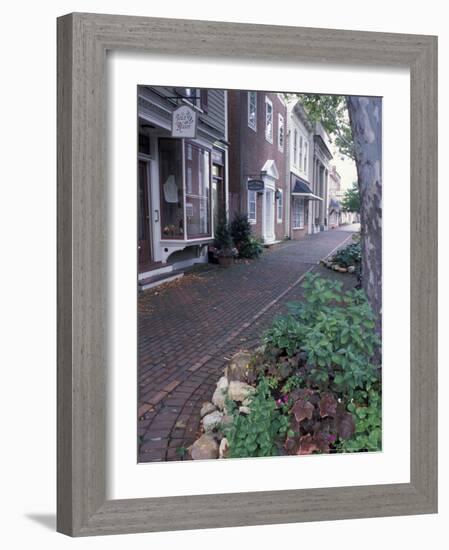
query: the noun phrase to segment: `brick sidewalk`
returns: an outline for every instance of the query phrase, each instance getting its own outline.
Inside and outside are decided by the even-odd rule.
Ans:
[[[349,231],[331,230],[297,241],[289,242],[277,249],[267,252],[258,260],[244,264],[238,264],[226,269],[215,266],[204,266],[205,270],[187,275],[178,281],[141,293],[138,300],[139,330],[138,352],[139,408],[138,412],[139,462],[180,460],[179,449],[188,447],[194,440],[199,424],[199,413],[202,403],[211,399],[214,387],[230,356],[238,350],[251,348],[259,344],[260,336],[276,315],[285,311],[285,302],[301,298],[301,289],[298,281],[306,272],[352,235]]]

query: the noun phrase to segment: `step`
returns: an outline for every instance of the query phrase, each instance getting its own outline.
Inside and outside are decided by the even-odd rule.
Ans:
[[[170,273],[174,271],[173,265],[162,265],[164,266],[160,267],[146,271],[140,272],[138,275],[138,280],[141,281],[145,280],[151,277],[158,276],[164,274]]]
[[[162,273],[150,276],[144,279],[139,279],[139,289],[141,291],[156,287],[161,285],[181,278],[184,276],[184,272],[180,270],[176,271],[171,270],[170,272]]]

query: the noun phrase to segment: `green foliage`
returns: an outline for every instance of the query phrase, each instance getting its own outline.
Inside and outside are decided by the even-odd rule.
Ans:
[[[351,188],[347,189],[343,197],[341,202],[343,210],[349,212],[360,213],[360,194],[357,182],[354,182]]]
[[[238,248],[240,257],[245,258],[251,259],[260,257],[263,251],[263,247],[261,241],[251,236],[247,240],[242,242]]]
[[[265,344],[269,347],[274,347],[291,357],[305,351],[307,359],[300,371],[309,383],[320,389],[333,391],[338,395],[350,399],[357,389],[369,389],[378,379],[377,371],[371,362],[375,349],[380,343],[374,331],[375,323],[374,315],[362,290],[342,291],[342,283],[324,279],[310,273],[303,282],[304,294],[304,303],[298,302],[289,304],[290,315],[277,318],[264,337]]]
[[[260,241],[251,235],[251,226],[246,214],[236,214],[231,224],[230,229],[233,240],[237,248],[240,257],[250,259],[257,258],[263,253],[263,248]]]
[[[222,218],[217,225],[215,232],[214,246],[219,250],[229,249],[233,247],[233,242],[231,233],[229,225],[224,217]]]
[[[339,250],[333,257],[333,261],[344,267],[353,266],[359,266],[361,263],[361,247],[359,242],[354,242]]]
[[[338,450],[345,452],[376,451],[381,451],[382,445],[381,416],[382,418],[381,401],[380,391],[371,388],[368,392],[359,392],[359,395],[349,404],[347,408],[353,415],[355,419],[355,431],[354,435],[351,439],[339,441],[337,445]]]
[[[246,214],[240,214],[236,213],[232,221],[230,228],[232,237],[237,247],[238,247],[240,243],[247,241],[251,235],[251,227],[250,223]]]
[[[229,456],[233,458],[271,456],[278,454],[278,448],[275,443],[288,432],[289,421],[288,417],[281,414],[271,393],[273,386],[277,383],[263,376],[259,381],[254,395],[251,399],[250,407],[251,413],[247,415],[239,413],[238,408],[233,401],[227,400],[226,405],[229,414],[233,415],[233,421],[231,425],[224,429],[229,445]]]
[[[304,107],[310,119],[314,122],[320,122],[330,136],[334,141],[341,154],[352,159],[355,159],[355,153],[352,133],[347,108],[346,97],[337,95],[301,94],[287,94],[288,99],[295,98],[299,99]]]

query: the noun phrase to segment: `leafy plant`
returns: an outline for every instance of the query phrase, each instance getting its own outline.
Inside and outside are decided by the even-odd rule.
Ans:
[[[382,421],[380,392],[374,389],[372,389],[367,392],[362,392],[357,396],[357,400],[352,401],[347,408],[353,415],[355,419],[355,431],[354,435],[351,439],[339,441],[337,445],[338,449],[343,452],[380,451],[382,447],[382,434],[381,427]]]
[[[236,213],[231,223],[230,228],[231,234],[234,241],[238,249],[240,244],[248,241],[251,235],[251,227],[250,223],[246,214],[242,214]]]
[[[288,454],[298,454],[329,453],[338,437],[341,441],[349,440],[355,432],[355,421],[352,413],[347,411],[344,406],[332,392],[321,392],[307,388],[302,388],[294,391],[290,397],[294,401],[291,410],[291,421],[289,434],[285,442],[285,448]]]
[[[216,250],[215,256],[226,256],[233,257],[237,255],[237,251],[234,245],[229,225],[224,217],[222,218],[217,225],[215,232],[214,246]]]
[[[250,236],[247,240],[242,242],[238,248],[240,257],[245,258],[251,259],[260,257],[263,251],[263,247],[261,242],[257,238]]]
[[[344,267],[353,266],[360,266],[361,262],[361,247],[359,242],[352,243],[341,249],[333,256],[333,261]]]
[[[275,348],[290,357],[301,354],[298,364],[298,371],[308,384],[320,390],[329,390],[349,400],[357,389],[369,390],[374,383],[378,381],[378,372],[371,362],[375,349],[380,343],[375,333],[374,315],[362,290],[342,291],[342,283],[324,279],[310,273],[303,282],[304,294],[304,303],[298,302],[289,304],[290,315],[277,318],[264,337],[267,348]]]
[[[250,406],[250,414],[240,413],[238,408],[233,401],[227,400],[226,404],[227,412],[233,416],[233,421],[224,431],[228,441],[229,449],[229,456],[233,458],[269,456],[277,455],[281,446],[281,440],[287,432],[289,427],[289,418],[281,413],[271,393],[273,386],[276,382],[263,376],[259,381],[255,393],[251,398]]]
[[[263,247],[260,241],[251,235],[251,226],[246,214],[238,214],[237,212],[232,221],[230,227],[232,238],[238,250],[239,256],[243,258],[258,258],[262,253]]]

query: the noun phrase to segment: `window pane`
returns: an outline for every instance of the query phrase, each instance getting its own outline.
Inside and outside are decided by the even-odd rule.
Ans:
[[[181,140],[164,138],[160,138],[159,143],[160,198],[162,239],[178,238],[184,239],[184,235],[182,177],[182,145]]]
[[[256,129],[257,106],[257,97],[256,92],[248,92],[248,124],[251,128]]]
[[[194,238],[210,236],[210,152],[189,144],[191,148],[191,160],[186,154],[186,181],[191,180],[191,184],[186,186],[186,216],[187,234],[188,238]]]

